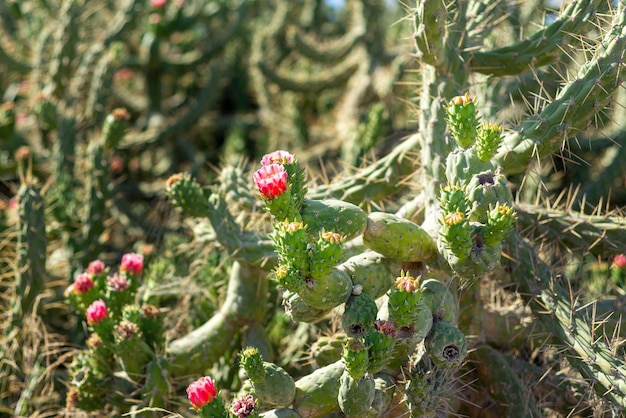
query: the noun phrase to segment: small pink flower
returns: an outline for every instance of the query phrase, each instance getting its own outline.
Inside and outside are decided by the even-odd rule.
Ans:
[[[191,383],[186,390],[189,400],[194,408],[198,410],[211,403],[217,394],[217,390],[214,382],[209,376],[205,376]]]
[[[293,163],[294,159],[293,155],[286,151],[278,150],[271,153],[267,154],[263,156],[261,162],[262,166],[267,166],[273,164],[288,164]]]
[[[128,288],[128,281],[126,276],[115,273],[114,275],[107,278],[107,283],[109,288],[117,292],[123,291]]]
[[[618,268],[622,269],[626,269],[626,254],[619,254],[615,256],[613,260],[613,265]]]
[[[166,6],[167,2],[167,0],[152,0],[151,3],[152,7],[156,9],[162,8]]]
[[[131,275],[137,276],[141,274],[143,270],[143,256],[139,254],[134,253],[130,253],[123,255],[120,267],[120,272],[124,273],[125,272]]]
[[[101,298],[100,300],[95,301],[87,308],[86,313],[87,321],[89,325],[92,325],[100,323],[103,320],[108,317],[108,311],[104,302]]]
[[[253,413],[256,406],[256,402],[251,394],[245,397],[241,397],[234,400],[231,405],[231,412],[238,418],[245,418],[249,416]]]
[[[103,273],[105,267],[104,263],[100,260],[95,260],[91,262],[90,262],[87,268],[86,272],[93,275],[98,275]]]
[[[94,287],[94,283],[90,274],[86,273],[82,273],[76,277],[74,281],[73,290],[76,294],[83,294],[87,292]]]
[[[271,164],[262,167],[254,173],[254,179],[259,191],[264,198],[268,199],[272,199],[284,193],[287,188],[287,173],[282,165],[276,164]]]

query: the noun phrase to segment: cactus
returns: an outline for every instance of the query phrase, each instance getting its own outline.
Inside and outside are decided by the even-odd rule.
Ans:
[[[291,417],[484,415],[490,402],[500,415],[540,416],[544,407],[556,415],[624,414],[626,365],[619,355],[619,300],[624,284],[622,258],[626,251],[623,215],[623,55],[626,40],[626,2],[569,0],[547,16],[543,3],[416,0],[402,11],[382,0],[348,0],[341,9],[319,0],[181,2],[176,0],[97,2],[27,0],[0,5],[0,19],[7,32],[0,45],[3,101],[0,111],[0,154],[3,180],[0,221],[4,228],[0,269],[9,315],[2,318],[1,375],[1,410],[19,417],[79,409],[112,416],[173,414],[226,417]],[[42,341],[58,341],[74,348],[73,357],[44,351]],[[390,100],[408,93],[405,84],[419,85],[418,97],[406,97],[419,111]],[[406,28],[392,21],[411,24],[414,53],[403,49]],[[180,401],[183,381],[190,378],[188,404]],[[566,367],[553,353],[562,353],[572,367]],[[151,265],[144,282],[143,259]],[[51,387],[65,396],[47,396]],[[62,397],[67,405],[48,407]]]

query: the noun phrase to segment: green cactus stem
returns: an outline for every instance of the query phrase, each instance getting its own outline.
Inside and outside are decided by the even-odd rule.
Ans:
[[[473,349],[470,355],[470,359],[475,367],[481,381],[488,389],[490,394],[496,402],[499,408],[499,414],[502,416],[513,417],[538,417],[542,416],[541,412],[538,407],[532,393],[528,389],[527,385],[520,379],[500,352],[485,344],[481,344]]]
[[[351,337],[364,337],[374,324],[378,310],[375,302],[367,293],[363,293],[360,288],[358,293],[353,292],[346,303],[342,319],[342,326],[347,335]]]
[[[626,365],[623,360],[614,356],[611,350],[603,340],[599,341],[594,337],[594,332],[575,306],[571,305],[569,294],[553,276],[548,266],[537,255],[534,249],[516,234],[512,234],[507,240],[507,261],[505,267],[519,284],[533,312],[541,321],[546,329],[566,347],[565,356],[572,366],[586,379],[594,383],[593,388],[598,395],[610,401],[617,406],[626,407],[626,383],[623,378],[626,374]]]
[[[324,335],[318,337],[311,347],[311,354],[318,366],[323,367],[340,360],[343,352],[343,346],[348,338],[345,333],[337,333],[328,336]]]
[[[296,381],[296,394],[293,407],[301,418],[321,418],[326,417],[331,413],[339,410],[338,398],[338,394],[340,386],[340,380],[345,370],[345,366],[342,360],[318,369]]]
[[[549,26],[534,33],[528,38],[507,46],[487,51],[472,51],[467,53],[468,64],[473,72],[497,76],[521,74],[531,68],[537,68],[551,63],[558,59],[562,53],[560,46],[568,43],[575,38],[574,34],[583,33],[594,27],[594,17],[599,12],[603,2],[598,0],[576,0],[569,3]]]
[[[395,344],[395,340],[396,332],[395,328],[391,322],[380,320],[376,320],[374,325],[365,336],[365,342],[368,347],[368,363],[367,372],[373,375],[380,372],[387,364],[392,355]]]
[[[343,345],[343,351],[342,358],[346,368],[346,372],[351,375],[355,379],[359,379],[366,374],[369,362],[369,354],[368,347],[365,343],[364,339],[360,338],[348,338]]]
[[[376,252],[367,250],[351,257],[336,267],[348,274],[354,286],[361,286],[362,292],[369,294],[374,300],[384,295],[394,283],[394,277],[401,268],[402,264],[399,262],[386,257]]]
[[[292,404],[296,391],[295,383],[289,374],[282,368],[273,363],[265,362],[257,349],[253,347],[248,347],[242,351],[241,356],[240,365],[252,382],[252,385],[255,397],[258,397],[260,404],[272,407],[286,407]]]
[[[420,285],[422,300],[431,311],[436,320],[443,321],[456,325],[458,321],[459,311],[458,304],[454,295],[449,286],[439,280],[432,278],[423,279]]]
[[[341,258],[344,239],[342,235],[334,232],[329,231],[320,233],[320,237],[311,249],[309,253],[310,266],[309,267],[309,274],[314,278],[321,278],[331,272],[334,267],[338,264]]]
[[[40,193],[40,189],[36,185],[24,183],[20,187],[17,194],[19,222],[19,230],[17,244],[16,277],[15,286],[17,297],[17,304],[14,308],[14,314],[20,317],[32,311],[36,300],[43,290],[46,278],[46,247],[47,249],[45,214],[45,205]]]
[[[435,365],[445,368],[458,368],[463,362],[467,355],[467,342],[463,333],[455,326],[442,321],[438,321],[433,324],[431,331],[425,341],[425,349],[431,360]]]
[[[585,129],[589,120],[607,103],[621,83],[622,53],[626,47],[626,14],[624,1],[619,1],[612,26],[593,55],[570,82],[561,89],[558,95],[539,113],[528,118],[515,132],[505,136],[501,151],[494,157],[497,164],[502,166],[505,174],[517,173],[526,170],[531,159],[537,159],[558,151],[562,146],[563,142],[575,132]]]
[[[284,222],[278,222],[274,224],[274,231],[272,238],[274,242],[274,246],[278,255],[279,261],[282,265],[288,264],[299,271],[301,275],[307,275],[309,272],[309,257],[307,249],[307,235],[306,226],[301,222],[292,222],[286,221]]]
[[[171,176],[167,181],[166,186],[166,191],[172,200],[174,205],[187,215],[193,217],[205,217],[209,210],[208,198],[205,195],[203,190],[199,184],[187,173],[180,173]]]
[[[324,231],[331,231],[341,234],[347,242],[348,241],[362,234],[366,230],[368,219],[367,214],[357,206],[343,201],[332,199],[324,200],[304,200],[302,207],[302,222],[307,225],[309,234],[313,236],[317,236]]]
[[[409,328],[414,327],[421,317],[418,306],[421,301],[422,296],[419,290],[419,284],[422,277],[414,278],[409,272],[401,271],[401,275],[396,278],[395,285],[388,293],[388,304],[389,320],[397,327],[404,327]]]
[[[260,269],[235,262],[232,267],[224,303],[211,319],[201,326],[188,334],[170,343],[167,348],[167,353],[170,359],[172,371],[183,374],[197,373],[209,367],[219,359],[230,347],[232,342],[242,325],[259,321],[264,317],[265,304],[257,302],[265,299],[268,289],[267,274]]]
[[[369,248],[389,258],[401,261],[412,262],[425,261],[433,257],[436,253],[436,244],[429,234],[419,226],[408,220],[400,218],[393,214],[381,212],[375,212],[368,215],[367,227],[363,233],[363,243]]]
[[[311,306],[302,299],[299,294],[288,291],[283,292],[283,303],[287,314],[293,321],[298,322],[312,323],[322,319],[329,313],[332,308],[326,309],[318,309]]]
[[[556,209],[549,209],[537,206],[524,204],[516,204],[519,227],[528,232],[535,242],[539,240],[545,240],[555,243],[564,248],[576,248],[580,251],[587,252],[598,257],[612,256],[617,254],[626,253],[626,237],[623,232],[626,227],[626,219],[620,216],[604,215],[591,215]]]
[[[338,403],[341,410],[348,418],[357,418],[364,417],[369,410],[373,402],[375,394],[375,382],[372,375],[368,374],[358,379],[353,378],[346,370],[340,378],[340,386],[338,394]]]
[[[346,302],[352,293],[353,286],[352,282],[347,274],[341,270],[334,268],[331,272],[322,278],[315,279],[309,276],[305,278],[305,285],[299,294],[303,301],[313,307],[320,310],[329,310]]]
[[[165,407],[167,404],[171,389],[171,384],[168,373],[169,367],[169,362],[164,358],[160,356],[156,356],[147,365],[144,385],[142,389],[142,397],[144,404],[148,407]]]
[[[505,176],[498,170],[494,171],[487,171],[476,174],[472,176],[467,185],[466,190],[467,197],[471,204],[469,216],[469,220],[487,224],[488,214],[492,206],[501,205],[512,205],[513,201],[512,193]]]

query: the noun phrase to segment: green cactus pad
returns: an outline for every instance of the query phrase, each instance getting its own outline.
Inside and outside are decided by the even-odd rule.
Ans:
[[[303,418],[322,418],[326,417],[333,412],[339,410],[338,395],[340,384],[340,379],[345,370],[345,366],[342,360],[324,367],[318,369],[302,378],[296,382],[296,395],[294,400],[293,407],[298,414]]]
[[[298,293],[304,302],[317,309],[324,310],[329,310],[346,302],[351,294],[353,285],[348,275],[344,272],[335,268],[325,277],[315,279],[309,276],[305,280],[305,285],[302,290]]]
[[[414,322],[411,326],[412,333],[411,338],[415,343],[423,341],[427,336],[431,330],[433,325],[433,315],[432,311],[422,299],[413,309]]]
[[[396,381],[390,376],[385,374],[381,374],[375,378],[375,392],[372,404],[366,416],[368,418],[374,418],[379,417],[389,410],[395,393],[396,385]]]
[[[372,375],[368,374],[359,379],[354,379],[349,373],[345,372],[341,377],[338,395],[338,401],[341,411],[349,418],[359,418],[364,417],[369,410],[373,402],[375,393],[375,383]]]
[[[456,325],[458,322],[459,310],[457,300],[447,285],[436,279],[430,278],[422,281],[420,287],[422,294],[422,300],[431,311],[433,316],[437,320],[444,321]]]
[[[487,216],[490,208],[499,204],[512,204],[513,200],[512,193],[505,176],[499,172],[488,170],[473,175],[467,185],[466,192],[471,205],[469,216],[470,221],[485,223],[487,220]]]
[[[440,321],[434,323],[431,331],[425,341],[425,348],[432,362],[436,365],[445,368],[455,368],[460,366],[467,355],[467,342],[464,334],[455,326],[446,322]]]
[[[292,377],[282,368],[275,364],[267,362],[263,362],[263,366],[265,373],[265,377],[261,383],[252,382],[254,392],[260,403],[266,406],[279,407],[286,407],[292,404],[296,393],[296,387]]]
[[[355,255],[338,266],[338,268],[348,274],[352,281],[353,285],[362,285],[362,292],[369,294],[372,298],[376,299],[385,294],[394,283],[394,279],[401,267],[401,263],[386,257],[374,251],[366,251],[360,254]]]
[[[408,262],[415,262],[427,260],[436,255],[436,247],[435,243],[428,233],[416,224],[408,220],[401,218],[394,214],[381,212],[373,212],[368,217],[367,228],[363,234],[363,243],[369,248],[383,255],[392,259]]]
[[[381,371],[386,365],[392,355],[395,343],[395,330],[392,324],[385,321],[377,321],[377,324],[384,323],[384,325],[375,327],[370,329],[365,338],[365,342],[368,347],[368,365],[367,369],[368,373],[375,374]]]
[[[353,378],[357,379],[363,377],[366,373],[369,361],[369,354],[368,347],[362,339],[350,338],[343,344],[343,355],[342,357],[347,371]]]
[[[347,335],[344,333],[337,333],[329,336],[321,336],[311,345],[311,354],[312,356],[320,367],[326,366],[339,360],[342,358],[343,346],[347,339]]]
[[[495,246],[485,246],[481,231],[482,227],[478,224],[474,224],[475,236],[474,245],[468,258],[460,259],[453,254],[448,253],[444,250],[444,254],[452,270],[461,278],[470,280],[478,278],[494,269],[499,263],[502,251],[502,247],[500,244]]]
[[[364,336],[374,323],[378,310],[375,301],[366,293],[361,293],[357,295],[351,294],[346,304],[342,319],[342,326],[347,335],[351,337],[360,337]]]
[[[296,293],[286,291],[283,295],[283,303],[287,314],[293,321],[298,322],[312,323],[320,319],[330,311],[330,309],[323,310],[312,307],[302,300],[302,298]]]
[[[494,169],[493,165],[489,162],[482,161],[473,151],[473,149],[468,149],[464,150],[456,150],[447,155],[446,162],[446,177],[449,184],[459,184],[460,186],[464,186],[468,184],[473,175],[490,170]]]
[[[334,199],[329,199],[325,200],[304,200],[301,213],[303,222],[308,226],[308,233],[316,239],[323,230],[335,232],[344,235],[346,242],[362,234],[365,230],[367,226],[367,214],[357,206],[349,203]]]

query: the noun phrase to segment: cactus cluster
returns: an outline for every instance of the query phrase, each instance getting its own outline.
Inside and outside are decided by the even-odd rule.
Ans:
[[[0,4],[0,24],[7,34],[0,42],[0,88],[0,288],[6,296],[0,300],[0,412],[21,416],[92,414],[102,416],[301,417],[561,416],[624,415],[626,363],[621,355],[623,296],[626,279],[625,187],[623,53],[626,48],[626,1],[569,0],[556,12],[537,2],[415,0],[398,8],[383,0],[347,0],[341,8],[322,0],[160,0],[144,1],[25,0]],[[413,95],[417,83],[419,96],[399,106],[393,95]],[[414,54],[403,46],[412,39]]]

